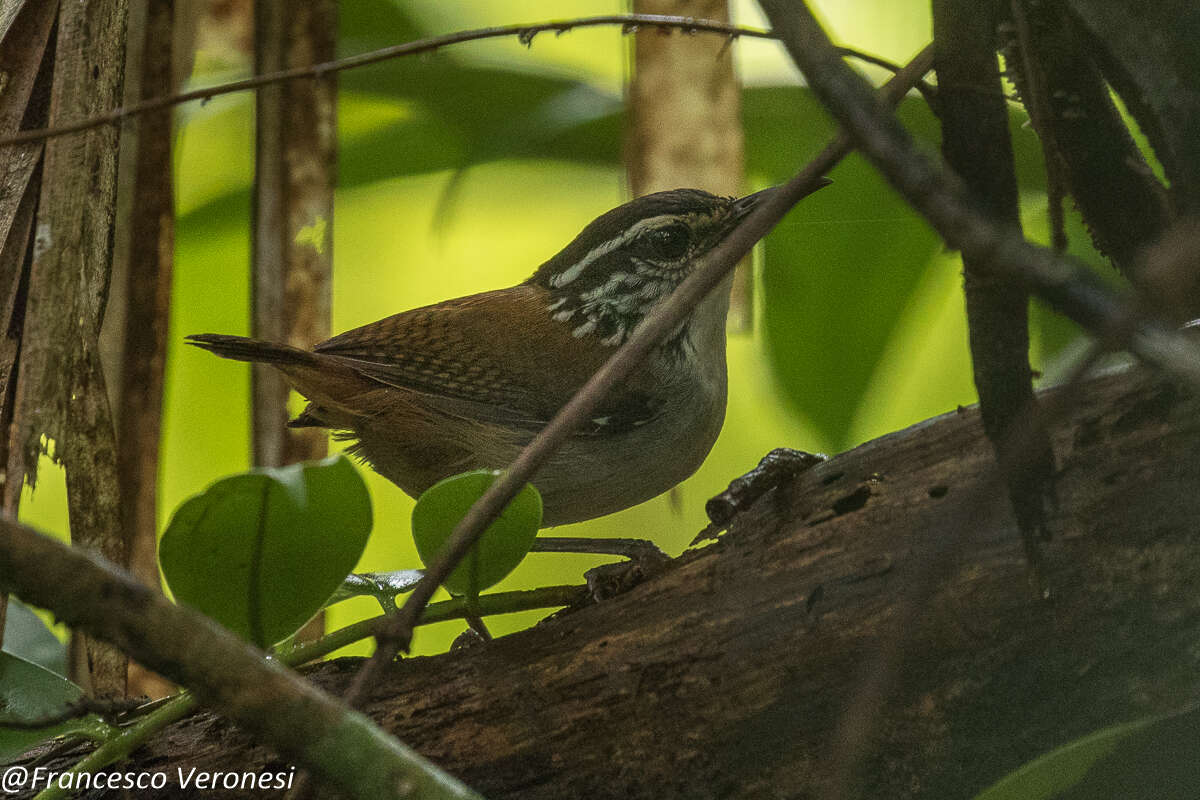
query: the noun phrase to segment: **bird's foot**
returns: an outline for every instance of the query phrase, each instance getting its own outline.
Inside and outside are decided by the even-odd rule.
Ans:
[[[628,590],[667,564],[670,559],[663,551],[650,541],[637,539],[618,538],[544,537],[539,536],[534,542],[530,552],[578,553],[596,555],[613,555],[625,557],[627,561],[601,565],[585,572],[585,578],[593,599],[598,602]]]
[[[765,455],[753,469],[730,482],[727,489],[707,502],[705,508],[711,523],[697,538],[693,545],[727,526],[734,516],[752,506],[763,494],[793,478],[802,472],[826,460],[826,456],[788,448],[777,448]]]
[[[630,560],[600,565],[585,572],[584,576],[593,602],[599,602],[612,598],[633,588],[645,580],[653,569],[648,569],[644,562]]]

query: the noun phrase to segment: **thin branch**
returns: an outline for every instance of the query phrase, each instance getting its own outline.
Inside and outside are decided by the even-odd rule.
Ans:
[[[687,34],[702,32],[720,34],[732,38],[776,39],[774,32],[710,20],[666,15],[616,14],[585,17],[570,20],[500,26],[467,30],[413,41],[313,65],[260,74],[248,78],[148,99],[101,114],[54,127],[26,130],[0,138],[0,147],[54,138],[122,121],[127,118],[198,100],[205,102],[219,96],[256,89],[275,83],[307,78],[316,78],[397,58],[431,52],[447,46],[473,41],[514,36],[529,47],[538,33],[553,32],[557,35],[581,28],[621,25],[625,34],[634,33],[640,27],[653,27],[665,30],[675,29]],[[856,49],[843,47],[840,53],[897,73],[902,68],[888,60]],[[915,84],[928,99],[935,93],[923,80]]]
[[[580,553],[621,556],[630,560],[646,563],[661,563],[669,560],[665,553],[651,541],[632,538],[604,538],[582,537],[538,536],[531,547],[529,552],[556,553]]]
[[[358,68],[401,57],[435,51],[447,46],[466,42],[515,36],[528,47],[538,33],[553,32],[560,35],[578,28],[621,25],[626,33],[634,32],[639,26],[681,30],[686,33],[711,32],[735,38],[742,37],[770,39],[775,37],[770,32],[707,20],[675,16],[618,14],[587,17],[570,20],[488,27],[468,30],[422,39],[309,66],[292,68],[256,75],[249,78],[145,100],[98,115],[54,127],[26,131],[0,138],[0,147],[19,143],[49,139],[117,122],[129,117],[196,100],[207,101],[218,96],[260,88],[271,84],[305,78],[318,78],[346,70]]]
[[[854,48],[843,46],[837,46],[837,50],[842,56],[849,57],[886,70],[897,76],[906,66],[899,64],[888,59]],[[912,88],[916,88],[932,108],[936,109],[937,87],[922,78],[915,81]],[[776,38],[773,33],[771,38]]]
[[[777,189],[715,249],[702,259],[681,285],[649,314],[626,341],[522,451],[517,458],[470,509],[456,527],[439,558],[412,592],[401,610],[378,635],[376,652],[355,678],[345,697],[348,704],[355,705],[401,649],[408,647],[414,625],[433,594],[490,523],[538,469],[582,422],[588,419],[604,396],[628,375],[662,341],[780,219],[796,202],[814,189],[830,169],[851,151],[850,139],[842,132],[824,150],[792,179]],[[897,104],[917,80],[930,69],[933,48],[927,47],[880,91],[888,103]]]
[[[588,598],[587,585],[553,585],[531,590],[500,592],[480,595],[473,609],[469,609],[465,597],[428,604],[417,625],[421,626],[462,618],[473,612],[483,616],[531,610],[572,606]],[[314,641],[296,644],[292,649],[277,655],[283,663],[295,667],[325,656],[341,648],[376,635],[386,626],[390,616],[381,615],[356,622],[331,632]]]

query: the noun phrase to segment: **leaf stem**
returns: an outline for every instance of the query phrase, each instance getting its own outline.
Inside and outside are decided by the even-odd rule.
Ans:
[[[453,619],[461,619],[472,613],[485,616],[546,608],[555,608],[573,605],[586,597],[589,591],[585,585],[556,585],[525,591],[500,592],[480,595],[473,603],[462,597],[429,604],[420,618],[419,625],[426,625]],[[382,615],[353,623],[323,636],[314,641],[296,645],[276,655],[282,663],[295,667],[325,656],[341,648],[375,635],[391,619],[391,615]]]

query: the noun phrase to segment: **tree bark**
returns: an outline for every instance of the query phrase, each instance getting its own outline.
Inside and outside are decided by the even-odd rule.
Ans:
[[[29,263],[43,149],[41,141],[7,148],[0,169],[0,331],[0,430],[8,430],[12,420]],[[0,96],[0,135],[9,135],[22,128],[44,123],[48,108],[50,76],[46,55],[57,10],[53,3],[37,4],[23,0],[0,0],[0,73],[10,77]],[[0,435],[0,476],[5,486],[0,494],[0,505],[6,513],[16,515],[22,480],[7,481],[8,443],[6,437]],[[0,593],[0,645],[3,644],[8,598]]]
[[[114,388],[113,407],[118,444],[117,464],[120,499],[129,550],[129,571],[146,585],[161,592],[157,555],[158,507],[158,476],[174,257],[175,229],[172,146],[173,136],[173,110],[168,108],[144,115],[124,130],[121,170],[118,175],[118,216],[112,287],[101,334],[100,349],[110,388]],[[129,39],[126,101],[131,102],[170,95],[181,82],[175,73],[175,0],[135,0],[131,5],[130,31],[139,33]],[[131,696],[162,697],[175,688],[134,662],[129,665],[128,691]]]
[[[118,144],[117,129],[104,127],[45,142],[18,372],[9,437],[6,485],[10,494],[18,491],[21,480],[35,481],[39,455],[48,449],[65,467],[72,543],[98,551],[115,564],[128,564],[128,546],[122,526],[115,434],[96,342],[107,297],[111,270]],[[54,59],[48,123],[53,126],[83,119],[118,106],[122,95],[127,6],[125,0],[91,0],[61,4],[55,28]],[[83,638],[73,647],[72,678],[99,696],[124,695],[127,669],[125,658],[111,647]]]
[[[902,798],[967,797],[1027,760],[1099,727],[1181,707],[1200,697],[1195,641],[1200,622],[1200,542],[1195,529],[1200,513],[1200,403],[1157,379],[1137,371],[1090,382],[1067,417],[1052,426],[1062,496],[1054,528],[1065,533],[1045,547],[1048,600],[1031,590],[1022,549],[975,408],[959,410],[859,447],[814,468],[757,501],[713,545],[693,550],[627,593],[465,652],[398,662],[365,706],[385,727],[489,798],[787,798],[828,796],[835,731],[892,640],[900,644],[889,689],[872,720],[860,780],[864,796]],[[173,782],[161,796],[186,797],[174,784],[175,769],[246,770],[279,765],[277,757],[208,716],[180,722],[139,754],[132,768],[167,769]],[[335,692],[345,687],[359,661],[345,659],[312,669],[312,680]]]
[[[253,332],[258,337],[307,349],[330,336],[333,198],[336,180],[336,78],[330,76],[286,82],[258,90],[253,243]],[[336,46],[336,2],[332,0],[296,4],[280,0],[256,0],[256,70],[259,74],[334,60]],[[296,430],[287,428],[289,384],[277,370],[263,365],[253,365],[253,448],[255,465],[274,466],[325,457],[328,437],[324,430],[313,428]]]

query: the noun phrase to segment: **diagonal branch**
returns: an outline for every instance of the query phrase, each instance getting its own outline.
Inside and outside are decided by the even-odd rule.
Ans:
[[[0,591],[10,591],[33,605],[50,608],[60,620],[122,649],[143,664],[193,690],[203,702],[351,797],[372,798],[463,800],[479,796],[376,727],[275,660],[263,659],[263,654],[195,610],[176,605],[114,569],[96,556],[61,544],[10,519],[0,517]]]
[[[568,402],[464,516],[448,540],[438,562],[431,567],[387,628],[378,635],[376,652],[359,673],[347,694],[347,702],[354,705],[400,650],[408,646],[415,623],[434,592],[474,544],[483,531],[547,459],[594,411],[607,392],[627,377],[658,343],[664,340],[690,312],[799,200],[814,189],[832,167],[851,150],[850,139],[841,133],[817,157],[788,182],[777,189],[730,236],[698,263],[690,276],[638,326],[630,337]],[[883,91],[887,102],[896,104],[931,67],[932,49],[927,47],[890,81]]]

